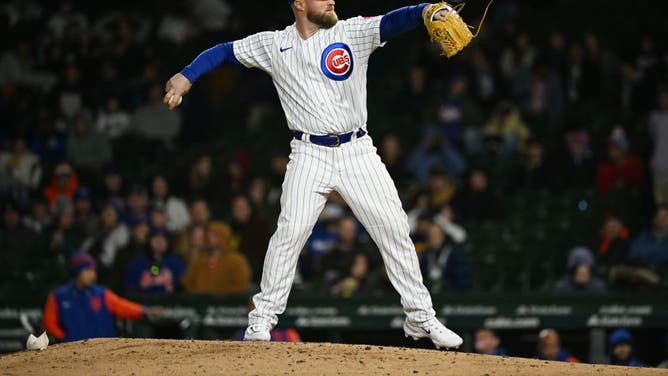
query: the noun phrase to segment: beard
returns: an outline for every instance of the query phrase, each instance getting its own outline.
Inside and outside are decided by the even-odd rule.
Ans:
[[[338,15],[333,11],[331,12],[327,12],[320,14],[307,13],[307,17],[309,21],[321,27],[322,28],[327,29],[333,27],[338,21]]]

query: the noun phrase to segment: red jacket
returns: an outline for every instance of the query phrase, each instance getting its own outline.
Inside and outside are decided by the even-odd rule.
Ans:
[[[628,154],[622,164],[618,165],[608,161],[603,162],[599,165],[596,180],[596,189],[599,194],[605,194],[619,187],[640,186],[644,173],[644,168],[638,158],[630,154]]]

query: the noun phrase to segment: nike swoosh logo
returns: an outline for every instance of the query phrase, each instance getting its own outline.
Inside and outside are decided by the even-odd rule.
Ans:
[[[432,333],[430,332],[432,331],[423,328],[424,331],[428,334]]]
[[[288,50],[293,48],[294,47],[290,47],[282,48],[281,46],[280,51],[282,53]]]

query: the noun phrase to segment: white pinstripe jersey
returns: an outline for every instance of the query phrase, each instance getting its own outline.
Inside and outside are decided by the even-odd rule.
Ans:
[[[271,75],[279,96],[290,129],[317,135],[346,133],[366,126],[367,117],[366,98],[367,100],[366,77],[368,61],[371,54],[376,48],[382,46],[380,38],[380,16],[368,18],[358,17],[337,22],[332,28],[319,30],[305,41],[301,38],[294,24],[280,31],[258,33],[234,42],[234,53],[238,61],[247,67],[257,67]]]

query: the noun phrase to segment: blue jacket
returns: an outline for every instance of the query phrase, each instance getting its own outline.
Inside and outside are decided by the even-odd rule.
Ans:
[[[48,298],[44,315],[44,325],[48,332],[58,339],[65,342],[93,338],[116,336],[115,318],[128,319],[139,319],[143,317],[144,307],[116,296],[113,292],[99,285],[94,285],[87,289],[79,289],[73,281],[55,290]]]

